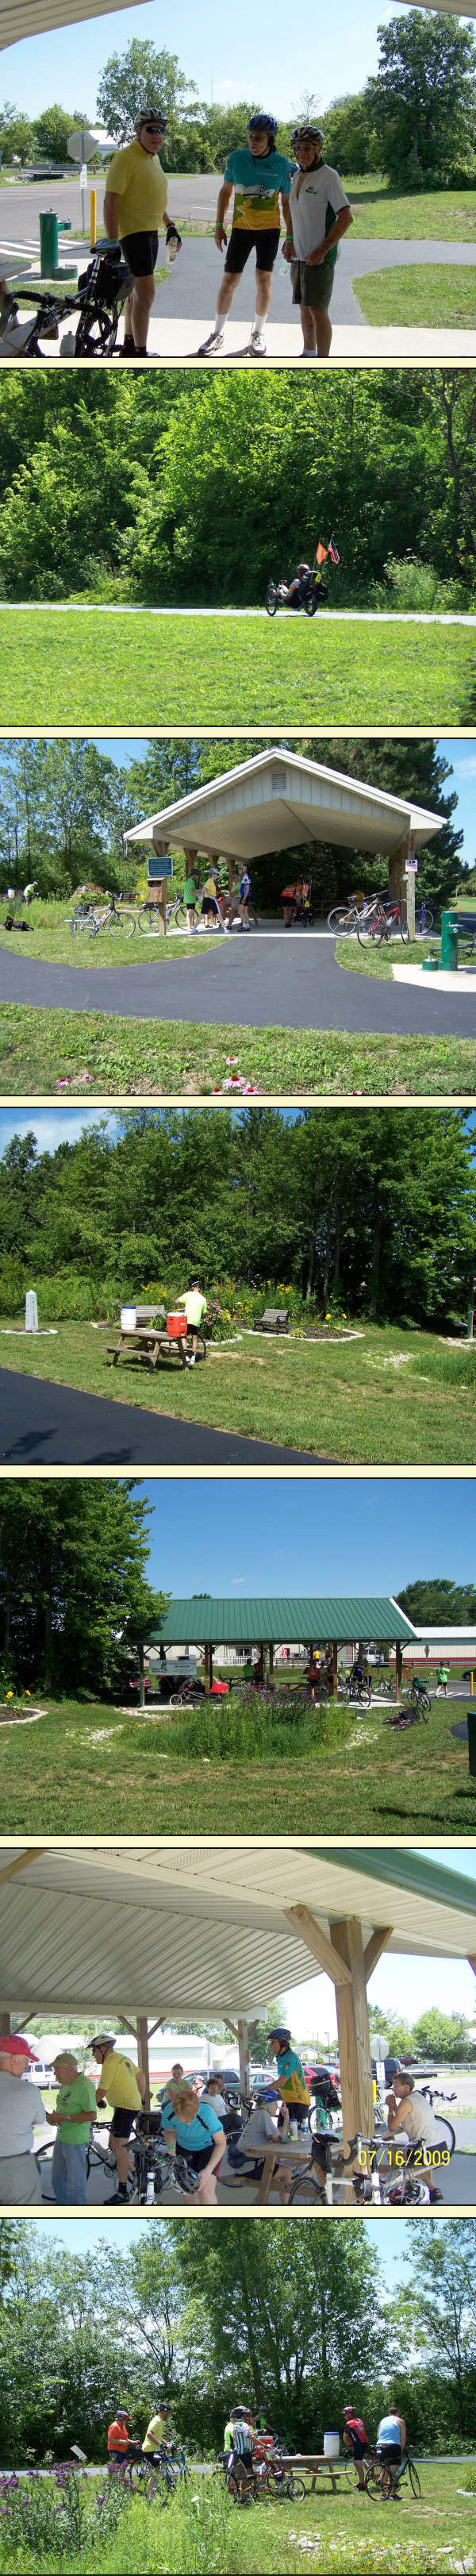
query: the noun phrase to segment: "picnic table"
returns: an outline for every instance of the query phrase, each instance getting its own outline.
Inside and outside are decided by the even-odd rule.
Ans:
[[[123,1355],[146,1363],[152,1372],[156,1369],[159,1358],[178,1352],[183,1367],[185,1364],[185,1347],[183,1334],[172,1340],[168,1332],[166,1312],[163,1306],[136,1305],[136,1326],[121,1325],[116,1342],[106,1345],[114,1367]]]
[[[293,2170],[311,2168],[311,2146],[309,2140],[302,2144],[300,2140],[276,2140],[276,2144],[266,2141],[244,2147],[240,2138],[238,2142],[240,2154],[252,2163],[263,2160],[263,2170],[259,2181],[255,2205],[263,2205],[267,2203],[278,2166],[287,2165]],[[342,2136],[333,2132],[326,2132],[327,2144],[334,2147],[340,2161],[342,2154]]]
[[[330,2458],[325,2454],[285,2454],[279,2453],[279,2466],[285,2471],[300,2471],[311,2477],[310,2493],[314,2493],[319,2477],[322,2483],[322,2471],[328,2472],[333,2493],[339,2494],[338,2476],[335,2474],[345,2468],[344,2458]]]

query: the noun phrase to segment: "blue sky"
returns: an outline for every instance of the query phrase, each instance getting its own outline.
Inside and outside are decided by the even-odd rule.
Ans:
[[[185,77],[197,85],[199,97],[225,104],[253,97],[278,116],[298,111],[305,92],[312,91],[322,109],[336,95],[359,89],[378,65],[377,25],[406,12],[397,6],[379,8],[376,0],[362,0],[358,11],[346,0],[340,10],[337,48],[333,13],[317,21],[313,0],[302,0],[296,20],[286,0],[273,0],[271,48],[269,13],[256,11],[253,0],[240,0],[239,9],[223,9],[222,0],[208,0],[204,12],[197,11],[196,0],[182,0],[167,23],[148,0],[10,47],[3,56],[2,93],[31,115],[55,101],[95,118],[97,84],[106,61],[115,52],[123,53],[134,37],[176,54]]]

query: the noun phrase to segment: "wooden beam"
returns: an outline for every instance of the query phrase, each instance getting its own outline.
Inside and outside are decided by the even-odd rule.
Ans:
[[[138,2016],[137,2025],[138,2062],[145,2080],[145,2092],[143,2098],[143,2108],[150,2111],[150,2076],[148,2038],[148,2025],[147,2018],[143,2016]]]
[[[332,1664],[332,1694],[334,1701],[338,1702],[338,1641],[333,1639],[332,1654],[333,1659]]]
[[[359,1918],[344,1918],[333,1925],[333,1941],[340,1958],[347,1968],[348,1978],[344,1984],[336,1985],[336,2003],[344,2136],[344,2146],[359,2131],[371,2138],[374,2132],[374,2106],[366,1982],[361,1923]]]
[[[476,1955],[468,1954],[468,1963],[476,1977]]]
[[[0,1885],[5,1883],[34,1863],[37,1858],[41,1857],[46,1847],[37,1845],[32,1847],[28,1847],[0,1871]]]
[[[240,2082],[242,2092],[248,2099],[250,2091],[249,2037],[248,2023],[246,2018],[239,2015],[237,2029],[239,2056]]]
[[[230,2020],[225,2014],[223,2018],[225,2026],[230,2032],[236,2042],[238,2035],[237,2025]]]
[[[330,1976],[335,1985],[352,1985],[351,1965],[347,1965],[344,1957],[340,1956],[332,1941],[323,1933],[314,1916],[304,1904],[297,1904],[285,1910],[285,1917],[292,1929],[305,1944],[326,1974]]]
[[[403,1656],[402,1641],[396,1640],[396,1680],[395,1691],[396,1705],[400,1705],[402,1682]]]
[[[390,1927],[377,1928],[372,1932],[363,1954],[363,1959],[365,1979],[367,1984],[383,1952],[388,1945],[391,1938],[394,1926]]]

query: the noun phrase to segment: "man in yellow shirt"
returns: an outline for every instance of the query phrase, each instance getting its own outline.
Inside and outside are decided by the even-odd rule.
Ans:
[[[117,2194],[112,2195],[112,2200],[127,2202],[128,2182],[132,2167],[127,2145],[134,2117],[141,2109],[146,2086],[142,2070],[133,2066],[115,2047],[114,2039],[106,2033],[96,2034],[91,2044],[92,2054],[101,2071],[101,2079],[96,2092],[98,2106],[107,2100],[113,2107],[113,2118],[109,2135],[109,2145],[116,2162],[118,2182]]]
[[[166,221],[167,181],[157,156],[166,131],[166,118],[162,111],[144,108],[136,121],[134,139],[114,155],[107,172],[107,187],[104,200],[104,218],[109,239],[119,239],[134,279],[134,287],[125,304],[123,357],[146,356],[148,326],[155,290],[154,272],[157,259],[159,235],[165,220],[166,242],[174,240],[179,250],[181,243],[176,227]]]
[[[151,2417],[142,2445],[142,2452],[146,2455],[157,2453],[163,2443],[171,2441],[171,2411],[168,2404],[159,2400],[158,2412]]]

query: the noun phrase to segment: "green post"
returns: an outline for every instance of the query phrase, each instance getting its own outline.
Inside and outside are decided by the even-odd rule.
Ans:
[[[145,1680],[144,1657],[144,1644],[142,1639],[139,1644],[139,1674],[140,1678],[139,1699],[139,1704],[142,1709],[145,1704]]]
[[[468,1738],[469,1772],[471,1777],[476,1779],[476,1708],[473,1701],[472,1707],[467,1711]]]
[[[458,923],[456,914],[452,911],[442,911],[441,951],[441,968],[452,971],[456,971],[458,967]]]
[[[40,213],[39,219],[40,231],[40,271],[42,277],[50,278],[56,275],[58,268],[58,220],[55,211],[51,208]]]

